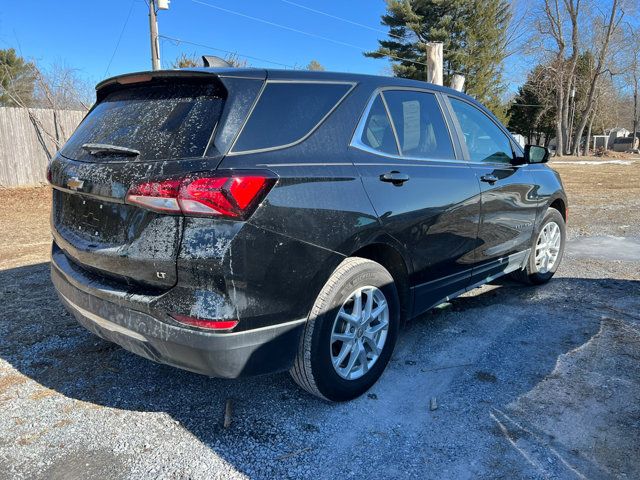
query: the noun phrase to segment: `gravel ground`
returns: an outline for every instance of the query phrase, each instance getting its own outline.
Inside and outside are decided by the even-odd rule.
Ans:
[[[0,478],[360,478],[639,478],[640,474],[640,227],[638,208],[640,163],[599,165],[557,164],[569,191],[571,203],[568,253],[555,279],[546,286],[531,288],[503,280],[472,292],[404,326],[393,359],[378,384],[367,395],[346,404],[327,404],[304,393],[284,374],[232,381],[206,378],[147,361],[86,333],[61,307],[49,282],[46,256],[47,190],[0,191],[0,201],[13,201],[26,215],[0,214],[4,228],[0,236]],[[232,424],[222,427],[226,401],[232,401]],[[591,186],[594,172],[599,172],[602,185]]]

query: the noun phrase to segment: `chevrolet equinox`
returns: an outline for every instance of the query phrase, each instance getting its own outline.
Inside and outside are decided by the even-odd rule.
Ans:
[[[473,98],[451,89],[406,79],[323,72],[199,68],[126,74],[99,83],[96,103],[51,163],[46,174],[53,188],[51,277],[62,302],[86,329],[145,358],[209,376],[230,378],[288,370],[297,383],[312,394],[337,402],[358,397],[377,381],[392,355],[400,324],[457,295],[509,273],[530,284],[543,284],[553,276],[563,256],[567,202],[559,176],[546,165],[548,150],[537,146],[520,147],[496,118]]]

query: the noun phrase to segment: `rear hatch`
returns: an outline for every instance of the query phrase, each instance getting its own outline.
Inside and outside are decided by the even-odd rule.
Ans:
[[[125,203],[127,192],[134,185],[159,179],[183,178],[190,173],[215,170],[223,155],[214,146],[214,133],[221,118],[227,97],[227,91],[217,76],[209,74],[180,75],[176,74],[154,77],[149,74],[123,77],[99,89],[97,103],[50,165],[50,178],[53,188],[52,228],[55,242],[71,260],[89,270],[95,270],[124,282],[164,288],[172,287],[177,282],[176,260],[180,244],[183,221],[182,215],[161,213]]]

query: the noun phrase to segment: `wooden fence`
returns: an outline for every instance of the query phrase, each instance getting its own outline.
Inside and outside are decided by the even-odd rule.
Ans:
[[[84,116],[86,112],[71,110],[34,109],[0,107],[0,187],[34,186],[46,182],[46,171],[47,163],[73,132]]]

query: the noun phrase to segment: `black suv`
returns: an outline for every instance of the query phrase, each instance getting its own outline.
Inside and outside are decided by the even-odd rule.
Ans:
[[[510,272],[529,283],[549,281],[561,261],[565,239],[566,199],[559,176],[546,165],[547,149],[529,146],[523,150],[488,110],[467,95],[431,84],[396,78],[321,72],[204,68],[138,73],[108,79],[97,86],[97,102],[49,166],[48,177],[53,189],[52,279],[63,303],[88,330],[146,358],[206,375],[227,378],[287,370],[304,389],[323,398],[338,401],[358,397],[379,378],[393,352],[401,319],[411,318],[454,296]]]

